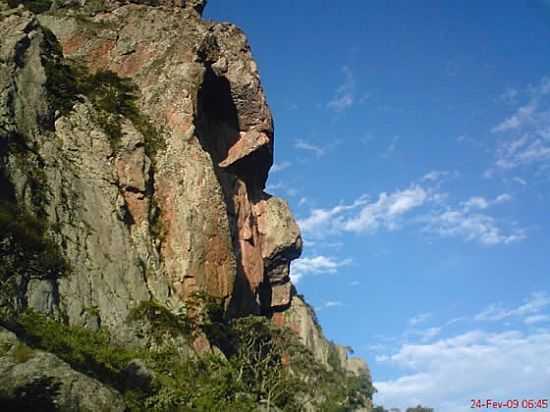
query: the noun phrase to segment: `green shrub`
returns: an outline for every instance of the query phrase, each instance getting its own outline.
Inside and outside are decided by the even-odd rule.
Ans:
[[[44,223],[28,213],[19,209],[11,202],[4,200],[0,200],[0,318],[10,318],[21,305],[17,300],[19,295],[18,289],[32,279],[48,280],[54,282],[60,277],[66,274],[70,269],[58,247],[47,235]]]
[[[58,111],[62,114],[67,114],[79,100],[78,96],[80,92],[73,69],[65,63],[63,55],[62,48],[54,34],[49,30],[43,27],[44,37],[42,43],[42,50],[41,61],[44,67],[46,74],[46,82],[45,86],[48,93],[47,95],[49,104],[52,111]]]
[[[38,14],[46,12],[49,10],[52,4],[52,0],[7,0],[8,5],[13,8],[17,7],[21,4],[27,9],[32,12]]]
[[[24,313],[18,320],[19,334],[31,348],[38,348],[54,353],[76,368],[123,392],[129,411],[154,411],[161,412],[184,411],[254,411],[261,405],[267,410],[277,408],[282,411],[301,411],[308,403],[314,410],[331,411],[348,411],[366,405],[372,386],[368,377],[353,377],[328,370],[316,362],[311,352],[306,349],[290,331],[273,326],[267,318],[251,316],[231,321],[225,320],[218,307],[208,307],[197,298],[190,313],[199,305],[203,312],[186,319],[184,315],[175,315],[157,303],[147,302],[140,305],[131,314],[132,320],[146,318],[163,329],[178,331],[189,326],[196,330],[208,323],[223,323],[227,329],[232,351],[224,357],[211,354],[185,358],[178,349],[161,343],[153,349],[142,349],[123,347],[116,343],[105,330],[91,331],[84,328],[66,325],[31,311]],[[126,367],[134,359],[141,359],[153,376],[152,384],[145,387],[129,387],[126,382]]]
[[[128,318],[129,321],[147,320],[152,325],[152,331],[157,339],[160,340],[167,334],[173,337],[180,336],[185,336],[189,337],[193,331],[193,325],[187,316],[180,314],[175,314],[167,308],[160,304],[154,301],[144,301],[130,311]]]
[[[121,381],[120,376],[123,370],[131,360],[141,356],[140,352],[136,350],[123,348],[116,344],[105,330],[95,332],[82,327],[74,326],[69,326],[31,310],[27,310],[18,318],[17,323],[22,331],[21,335],[28,345],[53,353],[77,369],[92,375],[103,381],[120,389]]]
[[[31,359],[33,355],[33,350],[25,344],[18,342],[15,346],[13,354],[14,358],[17,363],[24,363]]]
[[[90,75],[84,67],[75,65],[73,67],[79,92],[87,96],[96,108],[96,121],[110,138],[115,150],[122,136],[122,122],[124,118],[129,119],[137,130],[143,135],[146,153],[153,161],[159,151],[165,148],[162,132],[155,128],[147,116],[140,111],[137,105],[140,90],[130,78],[122,78],[112,71],[99,71]]]
[[[108,136],[114,149],[116,149],[122,136],[122,122],[124,118],[130,120],[134,126],[144,137],[146,154],[152,159],[156,158],[157,153],[165,148],[162,132],[153,126],[149,118],[139,110],[137,103],[139,96],[139,87],[129,78],[123,78],[109,70],[102,70],[91,74],[85,66],[74,62],[65,62],[61,46],[52,32],[44,27],[41,60],[46,73],[46,87],[49,105],[52,112],[58,111],[63,115],[69,113],[77,102],[81,101],[80,95],[85,95],[92,103],[95,109],[95,120]]]

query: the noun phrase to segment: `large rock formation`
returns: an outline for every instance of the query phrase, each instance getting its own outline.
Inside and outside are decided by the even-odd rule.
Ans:
[[[65,260],[65,276],[17,273],[17,291],[10,299],[18,311],[28,307],[65,318],[68,323],[93,328],[105,327],[124,340],[130,335],[125,322],[130,310],[142,301],[153,300],[177,311],[195,292],[204,292],[222,302],[229,317],[257,314],[273,317],[275,323],[292,327],[321,362],[327,363],[329,346],[309,310],[290,284],[289,263],[301,254],[301,235],[286,202],[263,191],[273,157],[273,122],[246,37],[235,25],[206,22],[200,18],[205,0],[109,1],[103,2],[55,1],[50,12],[37,17],[25,9],[4,9],[0,18],[0,181],[2,205],[6,216],[38,219],[49,246],[39,250],[53,250]],[[11,247],[15,241],[7,236],[3,243]]]
[[[81,373],[74,371],[69,365],[50,353],[31,349],[20,342],[14,334],[0,327],[0,346],[2,350],[0,361],[0,404],[5,411],[53,411],[57,410],[87,412],[103,411],[108,412],[122,412],[126,410],[125,405],[119,393],[95,380]]]

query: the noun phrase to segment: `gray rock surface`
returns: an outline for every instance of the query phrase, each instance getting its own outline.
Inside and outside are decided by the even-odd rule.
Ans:
[[[62,412],[94,412],[98,411],[113,412],[124,412],[126,407],[121,395],[111,388],[81,373],[74,371],[68,364],[51,354],[27,347],[12,333],[0,327],[0,405],[7,410],[34,410],[38,411],[55,410]]]

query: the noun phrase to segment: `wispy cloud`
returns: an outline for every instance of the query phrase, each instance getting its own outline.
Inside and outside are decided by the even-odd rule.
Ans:
[[[492,129],[493,133],[515,130],[525,126],[534,120],[534,115],[537,109],[537,104],[534,102],[530,102],[530,103],[517,109],[515,113],[501,122]]]
[[[366,196],[362,196],[350,205],[341,204],[330,209],[315,209],[311,210],[310,215],[306,218],[298,220],[298,224],[303,232],[314,237],[322,237],[328,233],[339,231],[341,227],[342,216],[345,212],[353,210],[368,203],[368,199]]]
[[[326,149],[323,147],[319,145],[315,145],[300,139],[299,139],[295,142],[294,147],[297,149],[312,153],[313,154],[317,157],[322,157],[325,153]]]
[[[519,399],[544,397],[550,384],[550,369],[547,365],[550,358],[550,333],[543,331],[531,334],[526,334],[516,331],[505,331],[497,333],[490,333],[478,330],[472,330],[459,335],[425,344],[403,344],[396,353],[375,357],[378,362],[392,365],[403,370],[404,374],[396,378],[373,383],[378,390],[374,402],[383,404],[387,407],[398,407],[403,409],[412,404],[426,404],[441,412],[455,412],[469,409],[468,399],[474,398],[491,399]]]
[[[436,182],[449,175],[448,171],[433,170],[423,176],[421,180],[431,182]]]
[[[550,296],[544,292],[537,292],[529,296],[523,304],[515,308],[505,308],[501,305],[497,304],[492,304],[484,310],[475,316],[475,320],[480,321],[499,321],[510,318],[517,317],[524,317],[531,316],[531,322],[526,323],[536,323],[532,321],[537,319],[532,316],[539,315],[542,310],[550,306]]]
[[[502,223],[487,213],[488,208],[513,200],[511,195],[504,193],[493,199],[481,196],[475,196],[454,206],[449,203],[447,194],[439,191],[439,180],[440,173],[431,172],[421,180],[432,185],[413,183],[407,188],[390,193],[382,192],[375,201],[364,195],[350,204],[341,204],[335,207],[326,209],[319,208],[311,210],[308,216],[297,221],[306,238],[320,238],[345,232],[364,233],[374,233],[379,230],[393,231],[402,228],[405,224],[418,227],[425,233],[437,234],[442,237],[459,237],[469,241],[475,240],[485,245],[507,244],[527,238],[525,230],[514,226],[507,229],[503,227]]]
[[[461,202],[458,207],[446,205],[442,210],[432,211],[430,215],[421,219],[425,221],[426,225],[423,230],[444,237],[459,237],[469,241],[476,241],[487,246],[492,246],[500,244],[508,244],[525,239],[527,235],[523,228],[512,227],[507,229],[503,228],[501,223],[485,212],[480,212],[494,206],[512,201],[512,196],[504,192],[493,199],[482,196],[474,196],[465,201]]]
[[[270,170],[271,173],[277,173],[287,169],[291,166],[291,163],[287,161],[284,161],[280,163],[275,162],[272,166]]]
[[[527,235],[523,229],[515,228],[509,232],[505,232],[500,226],[496,219],[486,214],[478,213],[471,213],[462,209],[454,209],[450,208],[442,212],[433,213],[427,220],[427,225],[424,230],[438,235],[442,237],[459,237],[469,241],[477,241],[482,244],[488,246],[492,246],[500,244],[508,244],[525,239]]]
[[[298,195],[299,191],[295,188],[288,184],[278,181],[280,182],[271,182],[267,184],[266,188],[266,192],[282,196],[290,197],[294,197]]]
[[[336,112],[342,112],[350,108],[354,105],[355,101],[355,94],[356,84],[354,76],[351,68],[347,66],[343,66],[342,71],[344,75],[344,79],[342,84],[338,87],[333,97],[327,104],[327,108]]]
[[[419,330],[414,331],[413,333],[419,337],[420,341],[424,343],[429,341],[435,338],[441,334],[442,328],[440,327],[430,327],[430,328]]]
[[[380,157],[385,158],[389,158],[395,151],[397,147],[397,143],[399,142],[399,136],[394,136],[391,141],[390,143],[380,155]]]
[[[308,217],[297,221],[303,232],[314,237],[321,237],[329,233],[342,232],[373,232],[380,228],[394,230],[399,226],[400,218],[409,211],[422,205],[428,197],[428,193],[421,187],[416,184],[407,189],[399,190],[389,194],[384,192],[379,195],[377,201],[371,203],[367,196],[362,196],[351,204],[347,205],[343,204],[329,209],[313,209]],[[350,216],[348,212],[358,210],[356,214]]]
[[[547,315],[542,314],[538,315],[535,315],[529,316],[524,319],[524,323],[529,325],[548,322],[549,324],[550,322],[550,315]]]
[[[476,210],[483,210],[495,205],[508,202],[512,200],[512,196],[506,193],[504,193],[493,199],[488,199],[482,196],[475,196],[470,198],[466,201],[462,203],[463,207],[465,211]]]
[[[423,313],[415,316],[408,320],[410,321],[408,322],[410,326],[415,326],[417,325],[425,322],[432,317],[432,314],[430,313]]]
[[[334,307],[343,306],[343,303],[339,301],[328,301],[324,303],[324,306],[328,308],[330,307]]]
[[[381,193],[376,202],[366,204],[357,215],[342,222],[342,229],[346,231],[355,232],[372,232],[382,227],[390,230],[394,230],[400,225],[400,218],[408,212],[423,205],[427,201],[429,194],[425,189],[418,185],[413,185],[407,189],[393,192],[389,194],[385,192]]]
[[[513,169],[522,166],[548,164],[550,158],[550,78],[545,77],[536,85],[529,88],[528,93],[530,97],[528,102],[516,108],[514,112],[492,128],[491,132],[500,136],[496,151],[496,159],[494,165],[484,173],[486,177],[491,177],[498,171]]]
[[[527,181],[524,179],[516,176],[512,178],[513,181],[524,186],[527,185]]]
[[[499,99],[504,102],[508,104],[512,104],[516,103],[519,92],[517,89],[508,87],[499,97]]]
[[[331,309],[345,306],[343,302],[334,300],[328,300],[330,301],[326,301],[321,304],[316,306],[315,309],[318,312],[328,309]]]
[[[320,255],[319,256],[305,257],[296,260],[291,263],[291,270],[290,275],[293,282],[297,283],[305,276],[327,274],[333,274],[337,272],[339,268],[352,264],[352,259],[337,259],[337,258]]]

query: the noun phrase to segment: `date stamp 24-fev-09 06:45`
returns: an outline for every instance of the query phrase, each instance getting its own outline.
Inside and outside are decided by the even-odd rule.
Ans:
[[[550,403],[549,399],[511,399],[500,401],[489,399],[471,399],[471,409],[531,409],[535,410],[538,409],[544,409],[548,408]]]

